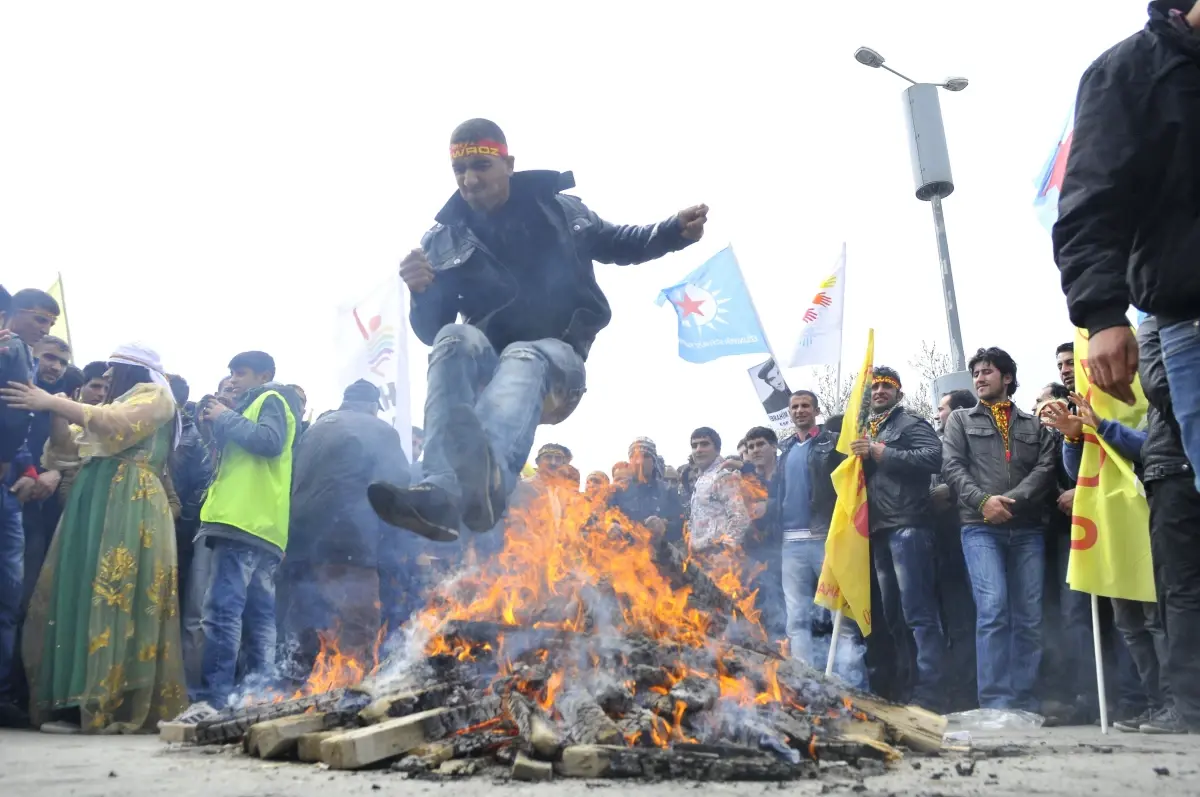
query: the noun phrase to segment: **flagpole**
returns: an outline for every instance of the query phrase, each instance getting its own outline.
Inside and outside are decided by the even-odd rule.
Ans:
[[[843,621],[844,613],[842,609],[838,609],[835,613],[829,651],[826,664],[825,673],[826,676],[831,676],[833,672],[836,655],[837,645]]]
[[[745,292],[751,308],[753,312],[765,345],[767,346],[769,355],[776,364],[782,376],[782,366],[777,358],[771,345],[754,300],[753,295],[747,284],[738,259],[731,242],[728,248],[733,257],[734,263],[742,283],[745,288]]]
[[[1100,720],[1102,734],[1108,734],[1108,724],[1104,669],[1102,651],[1098,596],[1092,593],[1091,600],[1092,626],[1099,706]]]
[[[62,300],[62,306],[60,309],[63,319],[66,331],[67,341],[70,348],[69,357],[71,365],[75,364],[75,356],[72,338],[69,323],[69,318],[65,296],[65,285],[62,279],[61,272],[57,272],[57,276],[60,296]]]
[[[846,260],[846,243],[843,242],[841,259],[843,283],[842,290],[842,331],[839,332],[839,354],[837,368],[837,381],[835,393],[836,398],[840,400],[841,396],[842,362],[843,342],[844,320],[846,297],[846,282],[848,271]]]

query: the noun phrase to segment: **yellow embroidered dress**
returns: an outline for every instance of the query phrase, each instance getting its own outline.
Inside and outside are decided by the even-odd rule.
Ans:
[[[123,733],[154,729],[158,720],[175,716],[186,707],[177,596],[177,555],[173,521],[160,475],[171,449],[175,404],[168,391],[152,384],[139,384],[111,404],[87,408],[84,428],[72,427],[71,439],[48,444],[45,461],[59,467],[83,460],[33,596],[25,626],[22,651],[31,691],[31,713],[37,722],[46,722],[54,711],[78,707],[84,732]]]

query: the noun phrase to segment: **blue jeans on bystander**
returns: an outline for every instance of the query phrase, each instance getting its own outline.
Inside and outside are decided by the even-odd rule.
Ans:
[[[962,542],[977,611],[976,636],[978,695],[980,708],[1018,709],[1036,712],[1041,707],[1034,693],[1042,653],[1041,622],[1045,553],[1044,532],[1039,528],[1014,529],[969,525],[962,529]]]
[[[10,702],[15,699],[19,681],[14,670],[18,665],[19,658],[16,649],[17,634],[22,606],[24,569],[24,540],[22,506],[14,495],[9,492],[8,485],[0,485],[0,702]]]
[[[210,539],[212,549],[210,585],[205,598],[203,617],[204,643],[202,658],[202,682],[198,697],[219,710],[225,706],[235,687],[239,654],[244,656],[245,670],[243,680],[273,676],[276,644],[275,575],[282,557],[257,546],[226,539]]]
[[[910,628],[916,647],[917,679],[913,694],[914,703],[933,710],[940,710],[945,697],[942,685],[946,655],[946,638],[941,624],[936,587],[936,539],[931,528],[903,527],[872,535],[871,548],[885,610],[899,606],[903,616],[890,616],[886,618],[899,650],[908,650],[908,632]]]
[[[825,555],[825,537],[804,540],[786,541],[782,544],[782,585],[787,613],[786,628],[792,657],[804,662],[823,672],[827,661],[830,638],[813,639],[813,619],[830,614],[828,610],[813,604]],[[852,687],[867,689],[867,677],[864,658],[866,649],[857,626],[852,620],[844,619],[835,657],[834,672]]]
[[[1200,491],[1200,318],[1172,324],[1159,329],[1164,365],[1169,385],[1173,413],[1179,425],[1183,446],[1190,462],[1195,466],[1193,470],[1196,488]]]

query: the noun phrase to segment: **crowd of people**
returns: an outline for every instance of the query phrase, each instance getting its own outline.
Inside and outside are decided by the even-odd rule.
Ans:
[[[790,655],[821,668],[838,627],[834,670],[849,683],[942,712],[970,708],[1038,712],[1057,723],[1091,723],[1110,700],[1118,729],[1151,733],[1200,733],[1200,482],[1192,465],[1200,458],[1200,293],[1195,96],[1200,83],[1200,2],[1153,0],[1147,27],[1102,55],[1083,76],[1052,240],[1071,322],[1088,336],[1086,364],[1066,342],[1055,349],[1060,378],[1020,408],[1016,363],[1002,348],[980,348],[967,364],[974,389],[941,395],[936,423],[905,408],[902,374],[881,365],[871,374],[868,417],[842,415],[806,389],[789,395],[790,434],[753,426],[728,456],[716,429],[695,429],[687,463],[670,468],[647,436],[632,441],[627,460],[581,479],[566,445],[542,446],[533,476],[523,473],[538,424],[564,421],[583,399],[587,356],[612,313],[595,277],[594,263],[639,264],[684,249],[702,238],[710,209],[701,203],[650,225],[612,225],[565,191],[574,185],[570,172],[516,172],[503,131],[488,119],[471,119],[452,131],[449,155],[457,189],[399,271],[410,292],[412,331],[431,348],[423,433],[414,428],[411,463],[395,430],[379,416],[379,389],[363,380],[347,387],[342,406],[308,424],[303,389],[276,381],[274,359],[259,350],[235,354],[217,391],[191,403],[187,383],[143,346],[121,346],[104,361],[74,369],[68,342],[48,334],[61,310],[49,293],[27,289],[0,298],[0,724],[101,732],[145,731],[164,718],[202,719],[245,694],[303,683],[320,649],[331,641],[360,657],[409,618],[429,585],[455,567],[503,549],[509,511],[553,490],[585,496],[645,528],[658,541],[686,546],[696,561],[736,561],[746,577],[764,633],[785,643]],[[1150,536],[1157,600],[1102,600],[1101,640],[1094,639],[1090,597],[1065,584],[1084,440],[1094,434],[1134,467],[1148,503],[1148,528],[1106,528],[1105,533]],[[835,624],[814,602],[837,498],[830,475],[846,456],[861,458],[864,467],[874,632],[863,638],[854,623]],[[1074,383],[1080,366],[1094,389],[1133,405],[1138,375],[1150,410],[1137,429],[1101,416]],[[1096,652],[1111,660],[1112,683],[1095,689]],[[855,424],[848,448],[837,443],[846,422]],[[1135,331],[1126,316],[1131,304],[1144,312]]]

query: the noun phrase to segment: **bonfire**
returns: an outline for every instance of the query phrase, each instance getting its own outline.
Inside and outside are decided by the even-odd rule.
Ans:
[[[936,750],[945,722],[922,711],[894,706],[828,679],[770,645],[756,610],[752,577],[730,545],[697,554],[666,541],[607,506],[606,495],[583,496],[569,485],[547,482],[522,506],[509,509],[503,550],[486,561],[468,565],[441,584],[406,628],[393,635],[386,657],[343,654],[333,633],[322,634],[321,652],[307,684],[286,699],[280,694],[256,701],[181,733],[199,743],[245,739],[247,749],[265,757],[291,755],[349,769],[388,764],[410,774],[471,771],[487,761],[511,766],[514,777],[585,776],[682,776],[712,779],[786,779],[805,776],[822,757],[897,759],[896,744]]]

